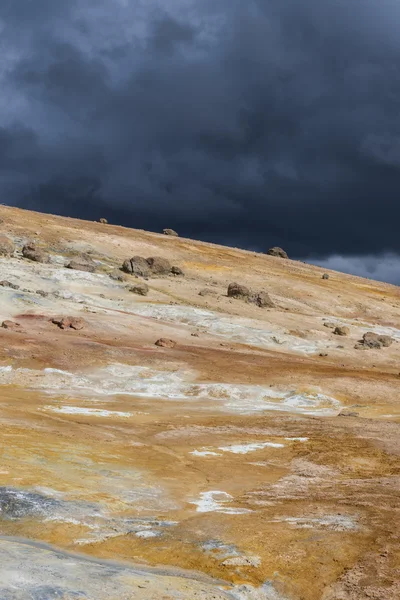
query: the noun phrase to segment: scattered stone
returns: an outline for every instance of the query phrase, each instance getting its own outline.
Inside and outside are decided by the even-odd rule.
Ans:
[[[203,296],[213,296],[217,295],[217,291],[213,289],[207,288],[203,288],[205,289],[200,290],[198,295]]]
[[[108,224],[108,220],[104,218],[100,218],[99,222],[103,224]]]
[[[83,254],[71,260],[67,266],[70,269],[93,273],[96,269],[96,265],[92,258],[87,254]]]
[[[157,275],[165,275],[171,272],[172,268],[170,262],[166,259],[162,257],[147,257],[147,262],[152,272]]]
[[[139,283],[139,284],[133,286],[128,290],[131,292],[135,294],[143,296],[147,296],[147,295],[149,291],[149,287],[147,284],[143,283]]]
[[[322,357],[326,357],[329,355],[326,353],[320,353],[319,356]]]
[[[388,347],[392,344],[394,340],[390,336],[384,335],[380,335],[373,332],[368,332],[363,335],[363,339],[358,342],[355,346],[355,349],[380,349],[383,347]]]
[[[358,412],[345,409],[342,409],[338,416],[343,417],[358,417],[359,415],[359,413]]]
[[[248,297],[248,302],[256,304],[258,307],[265,308],[271,308],[275,307],[275,305],[269,296],[267,292],[263,291],[261,291],[256,293],[252,294]]]
[[[289,258],[288,255],[282,248],[278,247],[272,247],[274,248],[270,248],[267,252],[268,255],[282,258],[287,259]]]
[[[48,292],[47,292],[43,290],[36,290],[36,294],[40,295],[42,297],[47,297],[49,295]]]
[[[195,337],[199,337],[199,334],[196,332],[194,332],[190,334],[192,335],[190,336]]]
[[[238,299],[248,298],[250,295],[250,290],[245,286],[241,285],[237,283],[233,283],[229,284],[227,293],[228,297],[230,297]]]
[[[2,280],[4,281],[0,281],[0,286],[4,287],[8,287],[15,290],[17,290],[21,287],[18,285],[13,283],[6,280]]]
[[[336,335],[342,336],[346,336],[349,335],[350,331],[349,327],[343,326],[336,326],[333,333]]]
[[[10,320],[6,320],[2,322],[2,327],[11,331],[19,331],[21,327],[22,326],[18,323]]]
[[[179,237],[178,233],[172,229],[170,229],[166,228],[168,229],[163,229],[163,233],[166,235],[177,237]]]
[[[336,327],[335,323],[329,322],[328,321],[324,323],[324,325],[325,327],[335,329]]]
[[[176,276],[184,276],[184,273],[182,269],[176,266],[172,266],[171,271],[172,274]]]
[[[49,255],[42,250],[37,248],[33,242],[30,242],[23,247],[22,252],[23,257],[29,260],[34,261],[40,263],[49,263]]]
[[[322,275],[322,279],[324,280],[328,280],[329,278],[329,274],[325,273]]]
[[[122,272],[118,269],[114,269],[109,275],[110,278],[116,281],[124,282],[126,279]]]
[[[176,346],[176,342],[173,340],[165,338],[159,338],[155,343],[156,346],[167,348],[173,348]]]
[[[52,323],[56,324],[62,329],[66,329],[71,328],[75,330],[80,330],[84,328],[86,324],[82,318],[78,317],[61,317],[52,319]]]
[[[123,271],[129,274],[136,275],[142,277],[149,277],[150,273],[149,265],[146,259],[140,256],[135,256],[130,259],[125,260],[122,266],[122,271]]]
[[[11,239],[4,235],[0,235],[0,255],[3,256],[11,256],[14,252],[15,248],[14,244]]]

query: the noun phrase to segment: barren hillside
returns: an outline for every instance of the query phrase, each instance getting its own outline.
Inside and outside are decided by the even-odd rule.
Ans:
[[[399,508],[400,504],[400,288],[334,272],[324,279],[321,268],[286,259],[166,235],[0,207],[0,247],[1,343],[0,347],[1,423],[0,506],[0,598],[10,600],[195,600],[397,600],[400,596]],[[234,298],[226,293],[231,282],[246,287]]]

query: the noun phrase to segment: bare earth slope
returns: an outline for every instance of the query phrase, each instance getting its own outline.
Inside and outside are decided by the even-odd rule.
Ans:
[[[400,598],[399,512],[400,508],[400,288],[330,271],[327,281],[319,268],[289,260],[168,236],[1,207],[1,232],[15,244],[13,255],[0,257],[0,322],[12,321],[0,329],[0,416],[1,428],[0,499],[0,599],[8,600],[234,599],[239,600],[394,600]],[[109,276],[124,260],[134,256],[166,258],[185,275],[151,275],[146,281],[127,274],[122,281]],[[267,309],[226,295],[231,281],[269,294],[275,306]],[[367,332],[390,336],[392,344],[378,348],[354,348]],[[22,257],[22,248],[29,240],[49,255],[49,262],[41,263]],[[85,253],[94,261],[95,272],[68,269],[64,265]],[[137,295],[128,290],[139,282],[149,285],[148,296]],[[176,341],[175,347],[155,346],[159,337]],[[333,327],[348,327],[348,335],[335,335]],[[72,317],[83,319],[75,329],[68,326]],[[64,329],[51,321],[69,317]]]

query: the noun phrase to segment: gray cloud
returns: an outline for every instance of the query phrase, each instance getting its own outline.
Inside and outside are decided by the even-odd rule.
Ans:
[[[0,72],[0,190],[6,203],[87,218],[106,216],[112,221],[155,230],[169,225],[190,236],[261,250],[275,244],[285,246],[292,255],[318,261],[334,255],[347,256],[357,272],[363,272],[357,257],[400,253],[398,191],[400,182],[399,68],[400,44],[397,29],[400,7],[394,0],[303,1],[253,0],[171,0],[167,1],[77,0],[66,2],[9,0],[0,4],[0,28],[4,42]]]
[[[312,261],[313,263],[322,267],[336,271],[352,274],[356,273],[361,276],[370,279],[396,284],[400,283],[400,256],[392,254],[378,256],[354,256],[350,257],[333,255],[326,259]]]

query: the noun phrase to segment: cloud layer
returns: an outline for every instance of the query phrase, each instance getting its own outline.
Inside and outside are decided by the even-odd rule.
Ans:
[[[185,235],[261,250],[279,243],[295,256],[320,261],[334,255],[362,257],[400,254],[400,238],[398,234],[400,175],[400,40],[398,33],[400,6],[396,0],[302,0],[138,0],[71,0],[67,2],[4,0],[0,5],[0,29],[2,41],[0,119],[0,194],[5,203],[92,219],[105,216],[112,221],[154,230],[172,226]]]

